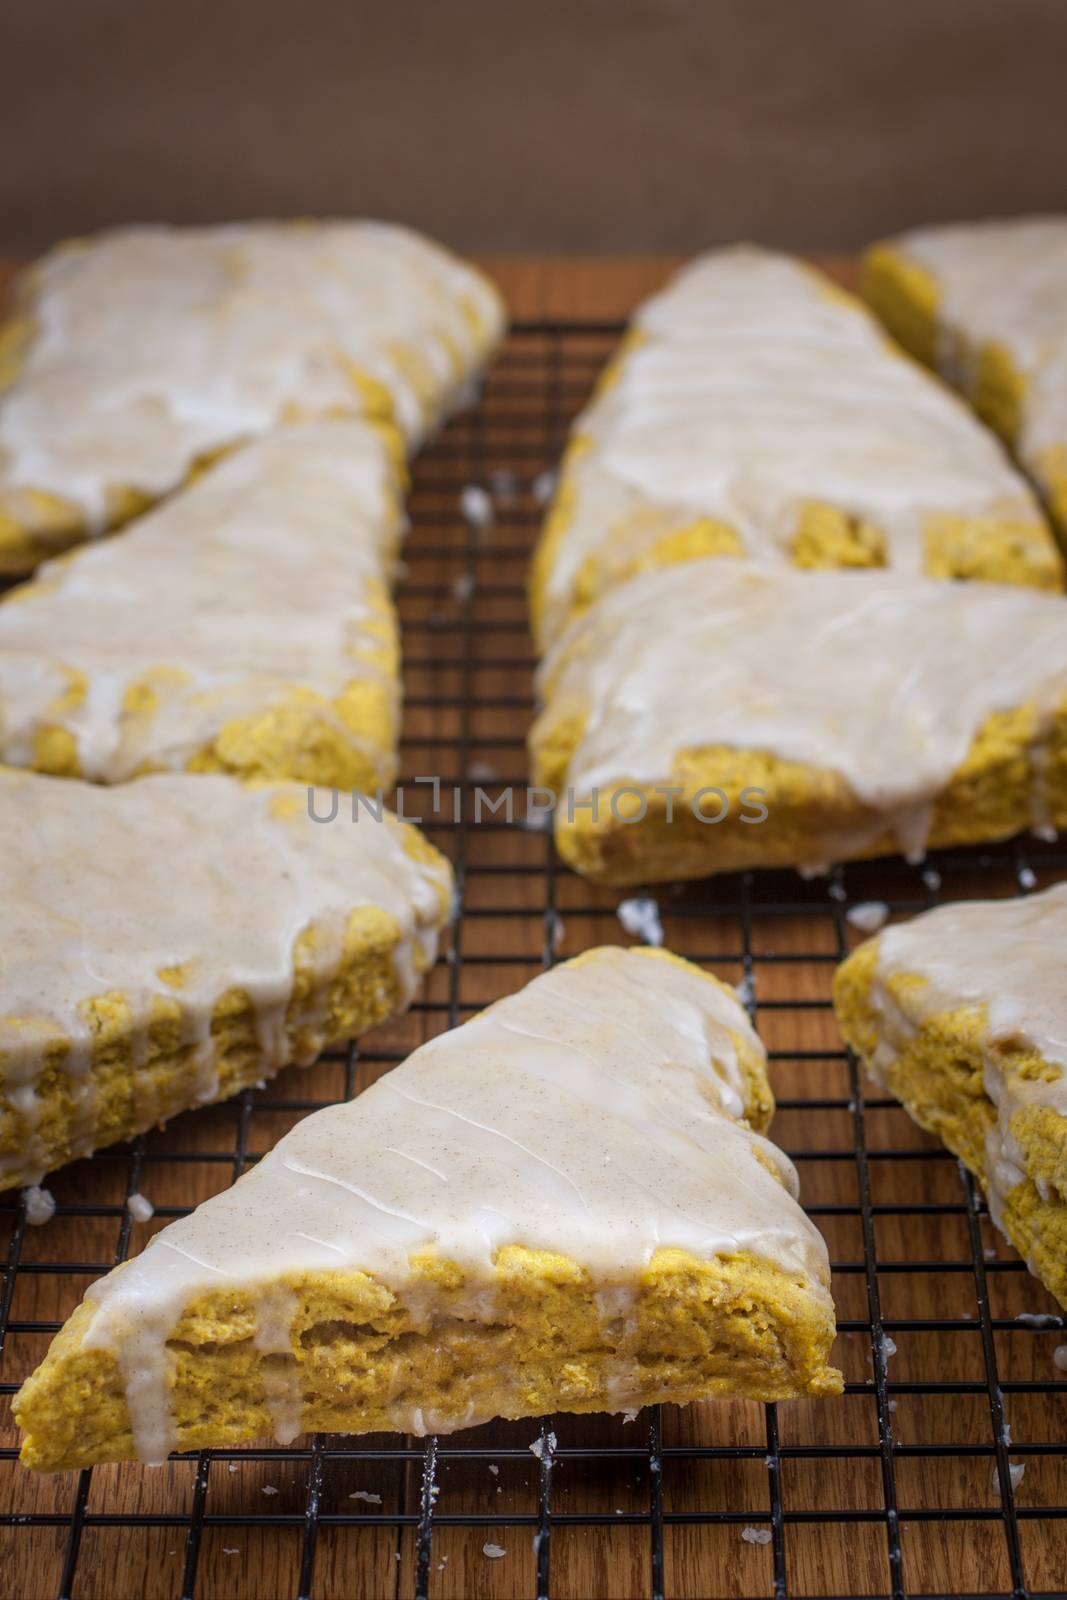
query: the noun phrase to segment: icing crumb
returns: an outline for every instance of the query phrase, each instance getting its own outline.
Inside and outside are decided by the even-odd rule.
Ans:
[[[498,779],[500,775],[498,770],[491,762],[480,759],[472,759],[467,766],[467,778],[475,782],[491,782]]]
[[[863,902],[849,908],[846,914],[846,921],[860,931],[869,934],[881,928],[889,917],[889,906],[883,902]]]
[[[886,1361],[891,1357],[897,1353],[898,1347],[890,1335],[882,1333],[880,1344],[880,1348],[883,1360]]]
[[[493,1462],[488,1465],[488,1470],[492,1475],[497,1476],[499,1475],[499,1466]]]
[[[847,891],[844,885],[837,881],[832,881],[828,888],[828,894],[830,898],[838,902],[843,901],[847,898]]]
[[[533,480],[531,490],[534,500],[540,505],[545,505],[551,498],[556,488],[556,474],[554,470],[548,469],[538,474]]]
[[[478,485],[468,484],[463,489],[460,496],[460,508],[462,516],[469,526],[476,529],[486,529],[492,525],[494,518],[494,510],[491,497],[485,489]]]
[[[483,1545],[483,1554],[490,1559],[499,1559],[505,1557],[507,1552],[505,1548],[494,1543],[488,1542]]]
[[[236,1462],[232,1462],[228,1464],[228,1472],[232,1474],[236,1473],[238,1469],[238,1466]]]
[[[625,899],[617,906],[617,917],[626,932],[641,939],[646,944],[658,947],[664,943],[664,935],[657,901],[652,896],[638,896]]]
[[[1021,887],[1027,890],[1031,890],[1035,888],[1037,883],[1037,878],[1036,874],[1032,868],[1028,866],[1023,866],[1018,873],[1018,881]]]
[[[1056,843],[1059,837],[1057,829],[1051,825],[1047,824],[1043,824],[1034,827],[1031,831],[1034,837],[1046,843]]]
[[[277,1487],[269,1484],[263,1486],[261,1491],[263,1495],[268,1496],[278,1495],[279,1491]]]
[[[552,954],[558,954],[563,944],[565,937],[565,923],[555,910],[550,910],[545,913],[546,938]]]
[[[935,868],[929,867],[922,872],[922,881],[928,890],[935,892],[941,888],[942,884],[942,878],[940,873]]]
[[[639,1415],[639,1408],[624,1410],[622,1414],[622,1420],[624,1424],[629,1424],[635,1422]]]
[[[136,1192],[127,1197],[126,1207],[133,1220],[143,1223],[150,1219],[154,1215],[155,1209],[153,1203],[140,1193]]]
[[[349,1499],[362,1501],[372,1505],[382,1505],[383,1501],[381,1495],[363,1490],[352,1491],[348,1496]]]
[[[1067,1372],[1067,1343],[1056,1347],[1053,1353],[1053,1361],[1058,1370]]]
[[[772,1539],[772,1533],[770,1529],[745,1526],[741,1531],[741,1538],[746,1542],[757,1545],[768,1545]]]
[[[1009,1472],[1010,1484],[1013,1491],[1017,1488],[1023,1477],[1026,1469],[1025,1463],[1009,1463]],[[995,1492],[1000,1492],[999,1468],[994,1467],[992,1474],[992,1485]]]
[[[548,1456],[551,1457],[557,1445],[556,1435],[550,1430],[545,1441],[540,1438],[535,1439],[528,1447],[530,1451],[538,1460],[542,1459],[544,1447],[547,1445]]]
[[[49,1190],[37,1185],[30,1185],[21,1192],[25,1203],[27,1223],[33,1226],[40,1226],[51,1220],[56,1210],[56,1201]]]
[[[1039,1329],[1049,1329],[1063,1327],[1063,1320],[1060,1316],[1049,1313],[1038,1313],[1022,1312],[1017,1314],[1014,1320],[1024,1325]]]
[[[746,973],[735,987],[735,992],[740,1003],[747,1007],[752,1005],[755,999],[755,990],[752,975]]]
[[[471,599],[476,589],[476,580],[472,573],[463,573],[454,578],[451,585],[451,591],[454,598],[461,603],[465,603]]]
[[[239,1547],[223,1547],[223,1553],[227,1555],[235,1555],[240,1553]]]

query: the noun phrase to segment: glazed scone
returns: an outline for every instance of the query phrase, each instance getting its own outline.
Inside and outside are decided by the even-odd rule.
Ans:
[[[386,431],[362,420],[336,419],[285,427],[226,456],[185,489],[114,538],[59,558],[0,603],[0,762],[113,784],[152,770],[224,771],[243,779],[288,779],[372,792],[395,778],[400,694],[396,620],[389,587],[402,522],[400,477]]]
[[[825,1244],[797,1204],[793,1167],[759,1131],[773,1110],[762,1050],[733,991],[666,953],[602,948],[552,970],[459,1028],[432,1040],[352,1102],[307,1117],[238,1183],[155,1236],[141,1256],[93,1286],[15,1402],[26,1465],[51,1471],[134,1457],[159,1462],[171,1450],[233,1445],[272,1433],[285,1444],[303,1430],[447,1432],[495,1418],[598,1411],[732,1395],[766,1400],[840,1392],[841,1375],[827,1363],[835,1328]]]
[[[116,525],[172,491],[217,454],[289,421],[358,414],[395,424],[410,448],[460,399],[503,331],[500,296],[484,276],[429,240],[402,227],[365,221],[243,223],[205,228],[126,227],[62,245],[29,270],[17,285],[13,315],[0,334],[0,572],[24,573],[48,555]]]
[[[997,442],[950,393],[893,348],[867,310],[812,266],[785,256],[747,247],[715,251],[696,260],[636,313],[630,333],[575,428],[534,565],[531,598],[536,635],[544,648],[571,618],[610,586],[639,570],[710,554],[740,555],[806,568],[887,566],[909,574],[998,580],[1053,589],[1063,588],[1063,564],[1039,507]]]
[[[116,788],[98,788],[0,768],[0,949],[0,1188],[33,1183],[62,1163],[141,1132],[184,1109],[221,1099],[295,1062],[300,1064],[407,1007],[419,975],[434,959],[438,932],[450,916],[451,870],[415,829],[387,815],[331,816],[331,796],[294,783],[244,789],[225,776],[153,776]]]
[[[835,861],[901,850],[915,860],[929,847],[994,840],[1028,827],[1067,826],[1067,600],[1016,586],[936,583],[891,573],[814,572],[707,558],[637,576],[608,593],[570,627],[542,665],[539,686],[543,709],[529,736],[535,782],[556,792],[556,839],[563,857],[580,872],[612,885],[684,878],[747,867],[792,865],[819,871]]]
[[[863,286],[867,299],[904,346],[959,387],[980,413],[1003,437],[1042,492],[1063,539],[1067,539],[1067,216],[1018,218],[920,228],[871,248],[864,261]]]
[[[892,927],[855,949],[835,975],[834,1002],[843,1035],[879,1083],[897,1097],[920,1125],[939,1136],[983,1184],[992,1217],[1051,1293],[1067,1308],[1067,995],[1063,979],[1067,947],[1067,884],[1027,898],[952,904]]]

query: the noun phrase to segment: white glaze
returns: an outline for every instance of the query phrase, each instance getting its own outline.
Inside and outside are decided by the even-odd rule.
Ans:
[[[877,1067],[883,1080],[903,1045],[918,1031],[924,1020],[942,1012],[971,1008],[984,1011],[983,1052],[984,1087],[998,1114],[986,1140],[986,1175],[991,1215],[1000,1226],[1004,1198],[1025,1176],[1025,1157],[1010,1129],[1014,1113],[1030,1105],[1048,1107],[1067,1120],[1067,986],[1063,983],[1067,945],[1067,883],[1038,894],[992,902],[974,901],[941,907],[885,931],[877,940],[878,955],[870,1001],[883,1020]],[[1026,1079],[1010,1070],[1011,1062],[1000,1047],[1010,1043],[1036,1053],[1061,1073],[1052,1079]],[[886,989],[889,978],[905,974],[920,975],[924,985],[909,992],[907,1017]]]
[[[95,1147],[88,1000],[118,991],[127,998],[143,1053],[154,998],[164,997],[180,1004],[183,1034],[198,1064],[197,1098],[211,1099],[218,1089],[210,1026],[215,1003],[232,987],[247,992],[255,1009],[265,1074],[279,1070],[290,1058],[284,1023],[292,992],[294,942],[306,927],[316,928],[313,967],[317,988],[337,969],[347,917],[358,907],[376,906],[396,917],[403,935],[395,966],[405,1003],[413,993],[415,944],[429,960],[435,952],[443,869],[418,863],[403,847],[404,832],[394,819],[314,823],[307,814],[307,789],[295,784],[248,791],[224,776],[155,776],[110,790],[0,768],[0,834],[5,844],[0,876],[0,1074],[4,1094],[30,1121],[28,1145],[0,1158],[0,1174],[21,1173],[32,1183],[47,1169],[49,1150],[33,1129],[38,1084],[50,1042],[70,1040],[63,1066],[82,1102],[83,1147]],[[143,1108],[145,1127],[193,1103],[188,1081],[178,1079],[171,1104],[164,1091]],[[321,1048],[322,1022],[311,1001],[298,1019]],[[181,965],[185,983],[174,989],[158,973]],[[291,800],[293,815],[277,816],[278,796]]]
[[[254,222],[207,228],[128,227],[59,248],[33,268],[28,307],[37,331],[14,384],[0,401],[0,490],[47,490],[78,506],[92,531],[107,524],[107,489],[128,485],[155,497],[174,489],[201,455],[269,431],[287,418],[366,410],[352,369],[384,386],[410,445],[459,398],[502,327],[499,297],[481,274],[413,231],[382,223],[337,221],[317,223]],[[408,367],[413,358],[424,370],[426,393],[418,393]]]
[[[805,1276],[829,1304],[826,1246],[795,1203],[796,1176],[783,1154],[737,1119],[744,1107],[744,1083],[732,1034],[760,1050],[747,1018],[733,996],[691,971],[642,952],[605,949],[549,972],[461,1027],[433,1040],[349,1104],[329,1108],[304,1120],[240,1181],[155,1237],[140,1257],[89,1291],[96,1310],[85,1344],[116,1350],[125,1374],[137,1448],[157,1460],[173,1442],[163,1344],[193,1296],[223,1286],[252,1287],[272,1349],[278,1337],[278,1286],[288,1275],[345,1270],[371,1272],[406,1301],[420,1325],[432,1326],[433,1300],[424,1287],[408,1295],[411,1253],[429,1250],[458,1263],[468,1275],[465,1316],[493,1320],[493,1258],[508,1243],[559,1252],[587,1266],[607,1291],[623,1289],[659,1247],[678,1246],[702,1258],[747,1250]],[[438,1419],[412,1414],[405,1425],[424,1432]],[[757,1149],[779,1171],[781,1182],[754,1156]],[[605,1315],[620,1314],[615,1292]]]
[[[1067,696],[1067,601],[1030,590],[983,583],[940,584],[889,573],[809,572],[710,558],[645,573],[610,591],[570,627],[541,667],[540,686],[548,705],[531,739],[567,715],[585,716],[586,727],[565,779],[579,797],[620,782],[668,784],[678,752],[718,744],[837,771],[877,816],[861,830],[826,838],[826,854],[809,867],[852,855],[889,828],[907,853],[920,853],[928,834],[931,804],[953,774],[990,713],[1036,703],[1039,744],[1054,710]],[[1034,820],[1046,814],[1037,793]]]
[[[579,570],[593,552],[613,562],[637,557],[659,535],[707,516],[730,525],[750,558],[786,562],[804,504],[826,504],[874,524],[885,540],[887,565],[911,573],[922,572],[924,524],[928,514],[1010,515],[1032,522],[1040,516],[1028,490],[993,437],[950,392],[889,346],[877,324],[859,303],[843,297],[816,270],[787,257],[745,246],[712,253],[693,262],[633,319],[640,340],[623,358],[616,375],[575,424],[575,434],[591,444],[567,466],[575,503],[556,550],[546,590],[546,636],[555,637],[567,616]]]
[[[943,331],[943,366],[947,376],[969,388],[974,379],[974,363],[983,344],[1001,345],[1025,380],[1018,454],[1033,469],[1041,452],[1051,447],[1067,448],[1067,216],[1017,218],[917,229],[893,241],[893,246],[933,276],[938,290],[937,316]]]
[[[178,771],[232,719],[265,713],[303,689],[330,701],[355,679],[383,676],[366,658],[375,648],[368,594],[388,584],[400,521],[399,486],[382,433],[358,419],[293,425],[235,452],[130,529],[41,570],[36,581],[0,607],[0,759],[12,765],[32,765],[35,736],[43,726],[63,727],[75,738],[81,775],[99,781],[122,782],[146,764]],[[145,674],[151,674],[157,709],[137,715],[124,710],[124,691]],[[87,681],[84,700],[65,706],[64,694],[75,672]],[[327,703],[319,713],[342,727]],[[344,728],[345,738],[358,746],[359,736]]]

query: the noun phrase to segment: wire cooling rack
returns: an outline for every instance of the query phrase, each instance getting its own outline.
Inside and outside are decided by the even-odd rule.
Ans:
[[[1067,1382],[1053,1354],[1067,1339],[1058,1308],[992,1229],[976,1187],[953,1159],[867,1084],[841,1046],[828,1000],[833,966],[858,939],[847,914],[854,903],[880,900],[902,916],[962,895],[1025,893],[1067,875],[1067,851],[1027,840],[990,851],[940,854],[918,868],[897,861],[851,866],[810,884],[789,873],[741,874],[655,894],[668,946],[741,984],[770,1054],[779,1110],[773,1132],[799,1165],[805,1202],[830,1244],[846,1392],[842,1399],[774,1406],[729,1402],[638,1414],[498,1424],[440,1440],[316,1435],[293,1447],[201,1452],[152,1471],[128,1465],[40,1479],[17,1468],[9,1397],[91,1280],[143,1245],[152,1230],[234,1179],[304,1113],[357,1092],[423,1040],[533,977],[542,966],[599,942],[626,942],[613,896],[558,868],[548,835],[496,813],[474,820],[475,786],[497,801],[504,786],[525,784],[524,735],[531,716],[531,664],[523,586],[545,483],[568,424],[621,330],[602,324],[517,326],[475,412],[450,425],[416,466],[407,574],[401,587],[407,697],[404,772],[443,780],[438,814],[428,785],[406,785],[404,803],[456,862],[463,911],[450,948],[409,1015],[346,1051],[52,1176],[58,1211],[47,1227],[29,1228],[17,1198],[3,1212],[3,1428],[0,1455],[0,1593],[20,1600],[161,1597],[539,1597],[622,1600],[640,1597],[1036,1595],[1062,1594],[1067,1570]],[[124,1204],[137,1191],[157,1206],[151,1223],[134,1223]]]

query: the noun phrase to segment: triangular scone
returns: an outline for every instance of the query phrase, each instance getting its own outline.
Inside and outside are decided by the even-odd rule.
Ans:
[[[980,578],[1062,590],[1065,566],[1030,490],[995,440],[952,395],[894,348],[865,307],[808,263],[752,246],[715,251],[697,259],[636,313],[628,336],[575,428],[532,573],[533,622],[542,648],[553,642],[572,616],[633,572],[709,554],[738,555],[805,568],[879,567],[943,578]]]
[[[706,557],[635,577],[605,595],[567,631],[540,671],[543,711],[529,736],[535,782],[557,792],[556,834],[561,853],[578,871],[615,885],[684,878],[747,867],[793,865],[818,871],[834,861],[901,851],[918,859],[926,848],[1000,839],[1031,825],[1067,826],[1067,599],[1007,585],[933,583],[892,573],[804,572]]]
[[[662,953],[603,948],[556,968],[454,1031],[434,1039],[352,1102],[306,1118],[236,1185],[155,1236],[141,1256],[94,1286],[15,1401],[26,1464],[51,1471],[135,1456],[159,1461],[171,1450],[230,1445],[271,1433],[286,1443],[302,1430],[445,1432],[499,1417],[605,1410],[726,1395],[770,1399],[839,1392],[842,1380],[827,1361],[835,1327],[825,1243],[795,1202],[795,1176],[787,1159],[743,1119],[762,1127],[772,1108],[763,1052],[734,993],[689,964]]]
[[[1067,216],[1036,216],[922,227],[873,247],[864,259],[864,293],[904,347],[957,385],[1006,441],[1042,491],[1063,537],[1067,538]]]
[[[894,1094],[923,1127],[937,1134],[980,1180],[987,1194],[991,1216],[1053,1295],[1067,1308],[1067,896],[1066,884],[1038,895],[992,902],[975,901],[945,906],[888,929],[853,952],[835,974],[834,1001],[842,1031],[874,1077]]]
[[[245,222],[213,228],[126,227],[68,243],[51,252],[20,279],[13,318],[0,334],[0,572],[27,572],[43,557],[116,525],[171,491],[217,453],[294,420],[358,414],[396,423],[410,448],[461,398],[498,338],[504,321],[500,298],[485,276],[429,240],[402,227],[367,221]]]
[[[63,557],[0,604],[0,761],[57,774],[114,783],[151,770],[224,770],[242,778],[289,779],[371,791],[395,778],[399,699],[397,629],[389,588],[402,523],[400,470],[385,429],[362,420],[335,419],[286,427],[227,456],[189,486],[115,538]]]
[[[224,777],[154,776],[112,790],[0,769],[0,1173],[0,1188],[37,1182],[48,1169],[149,1128],[182,1110],[230,1095],[289,1064],[311,1062],[325,1046],[351,1037],[407,1007],[419,974],[434,958],[438,931],[450,914],[451,868],[414,828],[361,809],[356,822],[331,794],[292,784],[245,789]]]

